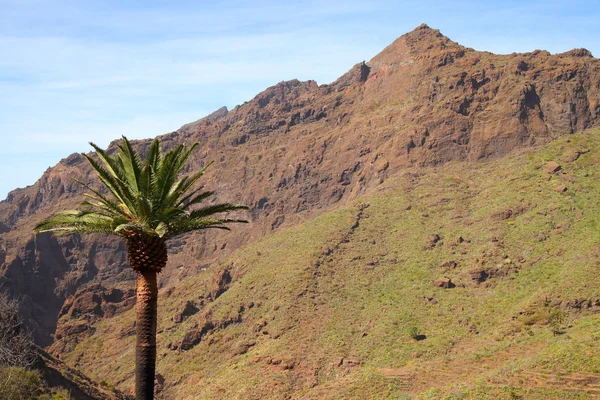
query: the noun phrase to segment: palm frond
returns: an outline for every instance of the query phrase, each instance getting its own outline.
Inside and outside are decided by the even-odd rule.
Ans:
[[[195,194],[200,191],[203,187],[201,187],[193,191],[184,197],[180,199],[177,205],[178,207],[182,207],[186,209],[192,206],[200,203],[206,199],[214,195],[216,193],[213,191],[209,191],[198,194]]]
[[[223,203],[225,204],[220,204],[212,205],[204,207],[194,210],[190,212],[190,219],[204,218],[218,213],[222,213],[231,211],[244,210],[248,210],[248,206],[233,204]]]
[[[141,192],[140,181],[142,170],[142,163],[140,158],[136,151],[132,147],[128,139],[124,136],[122,136],[122,141],[116,146],[121,150],[118,154],[119,163],[122,168],[127,183],[132,191],[132,195],[137,196],[141,195],[146,197],[146,193]]]
[[[154,173],[159,170],[160,166],[162,162],[162,153],[159,139],[155,139],[152,143],[149,150],[146,160],[146,164],[149,165]]]
[[[114,212],[115,216],[120,216],[128,217],[119,206],[117,203],[109,199],[98,191],[94,190],[88,185],[84,183],[76,178],[71,178],[76,182],[84,187],[88,190],[94,194],[92,195],[87,193],[83,195],[93,200],[98,202],[99,204],[94,203],[94,205],[98,207],[103,209],[108,212]]]
[[[37,224],[34,230],[37,233],[49,232],[62,233],[84,232],[89,233],[103,233],[114,234],[115,225],[115,219],[93,211],[68,210],[59,213],[48,219]]]
[[[122,165],[118,157],[111,156],[105,151],[100,148],[91,141],[90,144],[96,152],[98,157],[102,161],[107,172],[109,172],[120,185],[123,189],[123,193],[126,194],[130,201],[133,197],[133,189],[129,185]]]
[[[157,178],[155,190],[155,199],[159,204],[163,204],[168,194],[171,190],[175,182],[177,176],[179,172],[176,168],[178,164],[178,159],[185,146],[181,145],[173,149],[169,150],[165,155],[160,169],[157,172]]]
[[[210,161],[205,167],[203,167],[200,171],[189,177],[184,177],[175,185],[175,189],[170,192],[166,201],[165,200],[165,205],[168,206],[176,205],[178,206],[184,203],[196,190],[192,192],[192,193],[182,198],[182,195],[188,191],[204,174],[206,171],[214,162]],[[202,187],[196,189],[200,190]]]
[[[134,210],[135,212],[133,197],[123,181],[115,177],[88,155],[83,154],[84,156],[95,171],[101,181],[109,190],[123,205],[127,206],[129,214],[134,214]]]
[[[229,229],[226,224],[248,222],[240,219],[222,219],[212,217],[216,214],[249,209],[245,206],[227,203],[210,205],[195,209],[193,208],[214,195],[214,191],[202,191],[203,187],[196,184],[213,162],[208,163],[199,171],[189,175],[179,177],[193,151],[198,147],[197,143],[187,148],[183,145],[176,146],[163,154],[160,141],[156,139],[151,143],[146,157],[143,161],[129,140],[124,135],[121,142],[117,144],[118,151],[114,156],[90,142],[100,161],[89,155],[84,155],[100,180],[108,190],[109,194],[104,194],[77,179],[73,179],[90,191],[84,194],[88,199],[82,203],[84,210],[73,210],[61,212],[46,220],[39,223],[35,228],[36,232],[70,233],[75,232],[100,232],[128,237],[132,232],[147,235],[168,238],[194,230],[213,228],[218,229]]]
[[[168,239],[186,233],[193,231],[207,229],[216,229],[229,230],[231,229],[224,224],[235,223],[245,223],[249,222],[245,220],[229,219],[193,219],[184,219],[176,222],[168,226],[166,233],[164,237]]]

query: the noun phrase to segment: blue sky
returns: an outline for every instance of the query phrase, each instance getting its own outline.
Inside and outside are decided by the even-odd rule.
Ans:
[[[498,53],[522,52],[543,49],[556,53],[579,47],[586,47],[596,56],[600,55],[600,13],[596,1],[434,1],[234,1],[88,1],[0,0],[0,193],[0,200],[12,189],[32,184],[46,169],[73,152],[88,152],[90,140],[104,147],[123,134],[131,138],[146,138],[176,130],[182,125],[200,118],[224,105],[231,108],[281,80],[298,79],[329,83],[358,62],[370,59],[396,38],[422,23],[441,30],[443,34],[466,46]]]

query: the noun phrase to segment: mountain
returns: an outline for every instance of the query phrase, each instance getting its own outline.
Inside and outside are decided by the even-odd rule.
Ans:
[[[408,167],[365,195],[295,226],[285,228],[239,248],[203,270],[159,291],[158,353],[159,399],[473,399],[588,399],[600,397],[600,291],[598,225],[600,188],[597,166],[600,162],[600,128],[569,136],[486,163],[448,163],[441,167]],[[92,320],[93,333],[72,334],[70,341],[58,340],[48,350],[69,364],[128,393],[133,389],[134,310]],[[90,322],[88,310],[71,308],[59,321],[59,327]],[[89,296],[83,288],[78,299]]]
[[[207,176],[206,187],[217,192],[220,200],[244,203],[253,207],[251,224],[229,233],[187,234],[169,246],[169,263],[161,278],[161,342],[177,350],[166,350],[158,371],[165,367],[164,395],[193,396],[208,386],[213,397],[243,393],[243,398],[324,398],[329,389],[340,391],[361,373],[374,389],[393,386],[390,396],[400,393],[403,379],[389,378],[377,368],[390,368],[387,375],[414,373],[397,367],[408,363],[407,350],[425,344],[415,360],[455,348],[446,343],[433,313],[416,311],[411,317],[392,306],[403,298],[389,286],[400,277],[399,286],[411,282],[408,293],[429,297],[447,296],[440,318],[465,335],[473,323],[463,314],[451,321],[442,312],[505,284],[507,291],[512,274],[484,269],[473,273],[498,279],[491,289],[484,286],[454,288],[451,295],[431,295],[423,286],[432,274],[442,274],[456,263],[463,277],[469,266],[462,265],[450,251],[476,253],[482,266],[508,259],[543,268],[515,250],[504,254],[490,243],[508,243],[516,249],[519,236],[492,241],[486,226],[506,233],[500,227],[528,215],[533,221],[537,212],[553,213],[567,232],[571,226],[561,204],[555,211],[538,199],[535,205],[529,199],[539,196],[540,164],[528,163],[514,154],[532,152],[560,138],[600,125],[600,63],[585,48],[554,55],[545,51],[500,56],[463,47],[424,24],[402,36],[367,63],[358,63],[331,85],[318,85],[315,81],[283,81],[232,110],[223,109],[161,137],[165,145],[200,142],[200,151],[191,159],[189,169],[194,170],[214,159],[215,165]],[[126,262],[124,247],[116,238],[32,235],[34,224],[58,210],[77,206],[83,193],[71,176],[96,185],[83,157],[75,153],[48,170],[33,186],[13,191],[0,203],[0,287],[24,298],[23,311],[34,328],[38,343],[90,375],[95,365],[103,364],[98,374],[126,391],[131,385],[126,358],[132,354],[111,354],[131,342],[134,276]],[[530,300],[532,306],[543,296],[528,286],[517,298],[501,298],[507,308],[498,315],[514,317],[508,313]],[[494,336],[490,324],[502,322],[479,310],[479,324],[473,324],[490,341]],[[471,221],[465,228],[471,249],[461,250],[450,245],[454,231]],[[380,246],[392,232],[410,230],[415,236]],[[576,183],[560,181],[567,194],[551,191],[559,203],[569,198]],[[415,328],[414,337],[428,336],[404,348],[407,328]],[[250,383],[235,393],[230,385],[243,377]],[[380,222],[356,235],[368,217]],[[387,332],[383,344],[374,339],[373,329]],[[415,275],[394,275],[394,268],[406,268]],[[369,345],[358,345],[355,335],[365,334]],[[579,171],[589,193],[597,190]],[[256,363],[256,368],[245,368],[237,360]],[[483,209],[498,214],[492,224]],[[419,333],[433,323],[437,333]],[[492,354],[483,339],[477,349]],[[142,151],[147,148],[151,140],[135,143]],[[540,251],[522,231],[535,255]],[[232,362],[248,374],[231,372]],[[430,304],[410,302],[417,311]],[[569,151],[592,157],[576,146]],[[388,332],[390,326],[398,326],[398,336]],[[506,179],[524,180],[523,188]],[[493,197],[491,190],[511,190]],[[282,304],[274,303],[271,293],[282,299]],[[284,310],[286,318],[279,319],[277,310]],[[520,175],[521,169],[539,175]],[[378,198],[381,208],[367,199]],[[351,323],[344,327],[344,319],[351,315]],[[406,223],[405,213],[416,215]],[[442,270],[437,263],[451,263]],[[460,190],[472,196],[460,198]],[[397,312],[398,321],[387,318]],[[196,364],[188,365],[189,353]],[[412,191],[425,197],[410,197]]]

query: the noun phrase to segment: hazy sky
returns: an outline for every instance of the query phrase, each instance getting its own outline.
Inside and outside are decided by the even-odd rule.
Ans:
[[[103,147],[123,134],[131,138],[145,138],[176,130],[182,125],[200,118],[224,105],[231,109],[277,82],[296,78],[301,80],[314,79],[320,84],[332,82],[357,62],[370,59],[396,38],[424,22],[459,43],[480,50],[505,53],[546,49],[553,53],[583,46],[600,56],[600,13],[597,1],[370,1],[234,1],[88,1],[0,0],[0,193],[0,200],[12,189],[33,184],[43,171],[71,153],[90,150],[87,142],[93,141]]]

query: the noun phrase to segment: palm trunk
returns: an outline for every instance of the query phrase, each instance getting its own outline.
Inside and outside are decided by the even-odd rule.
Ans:
[[[136,333],[137,337],[136,350],[136,400],[154,400],[154,388],[156,357],[157,306],[158,289],[157,284],[157,275],[167,263],[167,249],[164,239],[154,236],[131,232],[127,240],[128,258],[130,266],[137,272],[136,295]]]
[[[154,387],[156,356],[157,305],[157,272],[153,270],[148,270],[137,273],[136,296],[136,333],[137,337],[136,352],[136,400],[152,400],[154,397]]]

